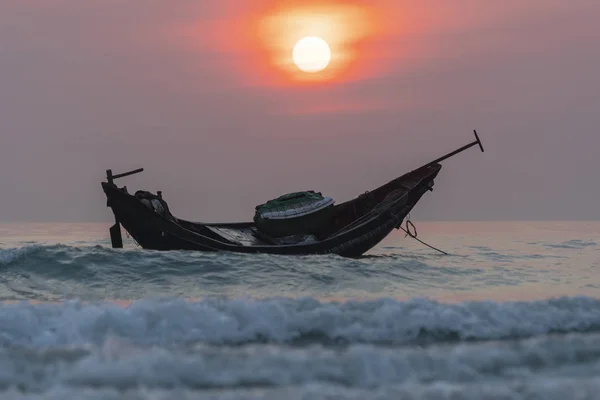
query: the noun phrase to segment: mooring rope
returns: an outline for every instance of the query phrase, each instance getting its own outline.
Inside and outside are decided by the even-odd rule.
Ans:
[[[424,245],[428,247],[445,255],[449,255],[450,254],[425,242],[421,240],[417,237],[418,233],[416,227],[412,221],[410,220],[410,216],[409,216],[406,221],[405,226],[406,224],[406,228],[405,228],[401,226],[399,228],[406,233],[405,237],[409,236]],[[411,231],[412,228],[412,233]]]
[[[141,247],[137,241],[136,240],[136,239],[129,235],[130,234],[126,231],[125,230],[127,238],[131,238],[138,247]]]

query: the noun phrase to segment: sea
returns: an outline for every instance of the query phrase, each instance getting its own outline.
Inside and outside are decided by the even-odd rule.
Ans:
[[[127,236],[124,249],[111,249],[107,224],[0,224],[0,399],[228,399],[344,400],[373,399],[562,399],[600,399],[600,222],[424,222],[416,224],[419,239],[447,253],[443,254],[397,231],[361,259],[347,259],[336,256],[284,256],[142,250]]]

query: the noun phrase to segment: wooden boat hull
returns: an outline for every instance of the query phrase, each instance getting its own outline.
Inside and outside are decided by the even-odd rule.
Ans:
[[[317,254],[336,254],[341,256],[354,257],[360,256],[384,239],[393,229],[399,227],[404,219],[426,192],[432,189],[435,178],[442,166],[438,165],[429,167],[422,171],[413,172],[411,176],[398,179],[372,193],[382,198],[396,191],[397,200],[386,206],[375,200],[374,206],[381,205],[381,210],[355,227],[312,243],[288,244],[273,244],[266,241],[256,232],[251,233],[257,239],[250,243],[237,243],[228,238],[220,236],[215,232],[230,230],[247,233],[256,228],[254,222],[225,224],[204,224],[178,220],[172,221],[160,215],[143,204],[135,197],[113,183],[102,182],[102,186],[107,198],[107,205],[112,209],[116,219],[138,244],[144,249],[161,250],[228,251],[246,253],[262,253],[290,255]],[[360,201],[356,199],[336,207],[350,207],[352,202],[365,202],[366,198]]]
[[[305,237],[280,238],[270,236],[259,228],[255,222],[227,223],[199,223],[176,218],[170,211],[160,192],[156,195],[139,191],[134,195],[129,194],[126,187],[120,188],[115,185],[114,180],[143,171],[142,169],[121,174],[113,175],[111,170],[107,170],[107,182],[101,182],[107,201],[107,206],[112,209],[116,222],[110,230],[113,248],[122,248],[121,225],[143,249],[162,250],[226,251],[244,253],[262,253],[288,255],[333,254],[349,257],[358,257],[377,245],[395,228],[400,228],[404,220],[426,192],[433,190],[434,181],[441,169],[441,162],[476,145],[484,150],[476,131],[476,140],[456,150],[371,191],[366,192],[354,199],[334,206],[327,211],[331,213],[330,223],[319,226],[310,240]]]

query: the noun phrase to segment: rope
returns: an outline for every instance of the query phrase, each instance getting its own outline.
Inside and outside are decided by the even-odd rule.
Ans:
[[[127,231],[125,231],[127,238],[131,238],[138,247],[142,247],[139,244],[135,239],[136,238],[131,237]]]
[[[448,253],[433,246],[428,244],[421,240],[417,238],[418,234],[417,230],[415,226],[410,219],[410,214],[408,218],[406,221],[406,229],[401,226],[399,228],[406,233],[405,237],[409,236],[417,241],[422,244],[428,247],[445,255],[449,255]]]

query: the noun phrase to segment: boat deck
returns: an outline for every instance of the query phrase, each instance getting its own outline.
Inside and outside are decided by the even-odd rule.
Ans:
[[[207,229],[220,236],[232,242],[242,246],[257,246],[268,245],[269,243],[261,240],[256,236],[253,228],[242,228],[244,229],[210,226],[206,226]]]

